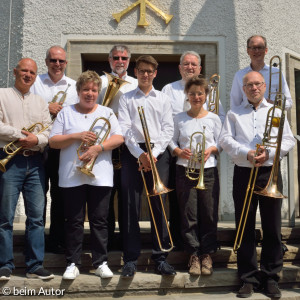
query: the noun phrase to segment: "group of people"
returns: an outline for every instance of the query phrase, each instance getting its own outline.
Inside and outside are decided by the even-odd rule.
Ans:
[[[175,246],[182,247],[190,255],[188,266],[190,275],[211,275],[213,271],[212,253],[218,251],[217,232],[219,193],[219,179],[216,159],[223,149],[234,161],[233,194],[236,222],[240,219],[250,172],[254,166],[259,168],[256,182],[258,186],[265,186],[270,176],[275,154],[275,149],[263,146],[262,142],[268,110],[273,107],[274,97],[268,97],[269,66],[263,61],[268,50],[265,37],[254,35],[247,40],[247,51],[251,60],[250,66],[237,72],[234,78],[230,99],[231,108],[226,115],[219,100],[219,115],[207,110],[210,88],[207,81],[201,75],[201,58],[195,51],[185,51],[180,58],[179,69],[181,80],[168,84],[160,92],[154,88],[153,83],[158,71],[158,62],[151,55],[143,55],[137,58],[134,70],[136,79],[126,74],[131,55],[127,45],[117,45],[112,48],[108,58],[113,75],[128,82],[120,88],[108,107],[101,105],[109,83],[105,75],[100,77],[95,71],[84,71],[76,82],[64,75],[67,63],[65,50],[59,46],[54,46],[47,50],[45,61],[49,72],[38,76],[36,62],[28,58],[21,59],[14,70],[16,84],[11,88],[0,89],[0,159],[7,157],[5,145],[13,141],[19,147],[17,153],[5,164],[6,171],[0,173],[0,280],[8,280],[14,268],[12,239],[14,214],[20,191],[23,195],[26,215],[26,277],[31,278],[51,279],[55,276],[43,267],[44,250],[45,198],[50,180],[51,210],[51,221],[49,239],[47,243],[48,250],[58,253],[65,252],[67,265],[62,279],[73,280],[79,275],[86,209],[90,226],[92,262],[96,275],[107,279],[114,276],[107,263],[108,243],[115,229],[114,200],[116,191],[118,202],[118,219],[122,241],[124,267],[121,274],[122,278],[132,278],[137,270],[137,263],[141,250],[139,219],[142,194],[144,187],[151,192],[157,176],[153,176],[153,163],[162,183],[175,191],[169,193],[170,215],[169,223]],[[242,284],[237,297],[250,297],[255,289],[263,288],[269,297],[280,297],[281,293],[278,287],[279,273],[283,264],[283,256],[281,244],[281,200],[253,194],[245,230],[246,238],[237,252],[238,272]],[[159,197],[165,204],[167,193],[149,197],[155,223],[151,217],[152,256],[157,274],[175,276],[177,271],[167,262],[167,251],[173,243]],[[260,209],[263,230],[264,234],[260,267],[256,264],[255,219],[258,204]],[[295,141],[287,120],[285,119],[280,150],[280,158],[284,156],[294,147]],[[278,73],[282,78],[287,110],[293,104],[284,77]],[[121,168],[113,170],[112,151],[120,156]],[[275,77],[271,89],[274,93],[279,90],[278,82]],[[63,103],[51,101],[60,94],[65,98]],[[30,132],[29,127],[34,123],[43,124],[43,130],[38,125]],[[278,128],[272,127],[272,139],[278,134]],[[141,122],[141,109],[147,124]],[[281,117],[280,110],[276,109],[275,115]]]

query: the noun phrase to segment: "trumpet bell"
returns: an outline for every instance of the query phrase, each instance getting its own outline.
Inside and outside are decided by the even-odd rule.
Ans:
[[[95,177],[95,176],[91,171],[89,168],[84,165],[85,166],[79,167],[77,167],[77,171],[78,170],[84,174],[89,176],[91,177]]]

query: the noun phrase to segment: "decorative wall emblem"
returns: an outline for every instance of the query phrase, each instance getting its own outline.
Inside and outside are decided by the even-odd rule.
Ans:
[[[112,14],[113,18],[119,23],[121,19],[124,15],[132,10],[137,6],[139,5],[140,7],[140,18],[137,25],[140,26],[148,26],[149,24],[146,20],[146,5],[147,5],[154,11],[163,19],[164,19],[166,24],[170,22],[173,17],[173,15],[169,15],[165,13],[150,2],[152,0],[138,0],[131,5],[126,8],[122,11],[121,12]]]

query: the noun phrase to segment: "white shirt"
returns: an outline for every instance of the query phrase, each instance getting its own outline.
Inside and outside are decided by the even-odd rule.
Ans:
[[[113,169],[111,157],[111,151],[100,152],[95,162],[92,172],[95,176],[94,178],[86,175],[76,169],[84,163],[78,159],[77,150],[81,143],[80,141],[76,141],[66,148],[61,149],[60,153],[59,172],[59,187],[72,187],[87,184],[95,186],[113,186]],[[65,135],[89,130],[92,124],[97,117],[103,117],[110,120],[111,130],[107,138],[115,134],[122,135],[121,130],[116,117],[110,108],[97,105],[97,109],[93,112],[89,114],[82,114],[75,109],[75,105],[71,105],[66,107],[58,113],[57,117],[54,123],[50,134],[50,138],[56,135]],[[94,128],[98,133],[105,122],[101,120],[95,124]]]
[[[171,99],[171,101],[173,112],[173,117],[177,114],[181,112],[186,111],[190,109],[190,105],[188,101],[186,101],[187,97],[185,93],[184,92],[185,82],[184,80],[180,80],[168,84],[163,87],[162,92],[167,94]],[[219,116],[223,124],[225,117],[225,113],[222,105],[220,99],[219,102]],[[209,95],[207,95],[206,103],[204,103],[203,107],[206,111],[207,109],[207,104],[209,99]]]
[[[70,83],[71,85],[67,91],[66,99],[63,106],[67,106],[69,105],[78,103],[79,101],[78,95],[76,89],[76,81],[64,75],[57,83],[54,83],[49,76],[48,73],[44,74],[38,75],[35,82],[31,88],[30,91],[34,94],[40,95],[47,103],[51,102],[56,94],[61,91],[65,91]],[[59,100],[62,94],[58,94],[58,100]]]
[[[138,143],[145,143],[145,140],[141,123],[138,111],[138,106],[144,106],[145,117],[147,124],[151,141],[151,143],[155,143],[152,153],[154,157],[157,157],[164,152],[173,136],[174,129],[173,126],[172,109],[169,97],[165,94],[152,88],[148,95],[146,95],[138,88],[125,94],[120,98],[118,116],[119,122],[125,139],[125,143],[132,155],[138,158],[144,151],[139,147]]]
[[[238,71],[236,73],[233,80],[232,87],[230,95],[230,107],[239,106],[243,100],[247,102],[247,98],[243,90],[243,79],[244,75],[252,71],[251,64],[245,68]],[[270,99],[274,101],[275,97],[275,94],[279,89],[278,85],[279,81],[279,69],[272,66],[272,72],[274,73],[272,76],[272,83]],[[284,76],[282,74],[282,91],[286,98],[286,110],[289,110],[292,106],[292,100],[288,85],[286,81]],[[266,90],[264,96],[267,100],[269,92],[269,75],[270,69],[269,65],[265,64],[263,68],[258,72],[264,76],[266,86]]]
[[[113,113],[117,113],[118,111],[119,100],[120,98],[123,94],[128,92],[137,88],[138,84],[138,82],[136,78],[130,76],[126,74],[121,78],[129,83],[127,83],[123,85],[122,86],[113,98],[109,106],[115,112]],[[106,75],[102,75],[101,77],[102,83],[102,87],[101,92],[99,95],[97,102],[98,103],[102,104],[104,96],[106,92],[108,84],[108,79]],[[111,74],[117,77],[119,75],[113,72]]]
[[[188,115],[186,111],[178,114],[174,118],[174,135],[169,145],[170,146],[172,153],[177,146],[181,149],[190,148],[190,139],[193,133],[199,131],[203,133],[203,128],[205,125],[205,148],[204,150],[212,146],[218,147],[219,153],[222,151],[218,144],[218,139],[221,131],[222,125],[220,118],[215,113],[210,112],[205,116],[201,118],[193,118]],[[217,166],[217,160],[215,155],[211,154],[204,166],[206,168],[214,167]],[[202,147],[202,135],[198,134],[194,135],[192,143],[192,153],[195,148],[195,145],[199,142]],[[188,161],[189,160],[178,157],[177,164],[182,166],[187,167]],[[196,168],[200,169],[200,164],[197,162]]]
[[[268,110],[273,106],[264,99],[263,100],[256,110],[254,110],[252,105],[248,101],[242,103],[239,107],[235,107],[228,112],[220,135],[219,142],[224,151],[231,156],[235,164],[241,167],[247,167],[251,168],[253,166],[247,159],[248,150],[256,150],[256,144],[262,144],[263,134],[264,134]],[[280,154],[281,158],[287,154],[295,145],[295,140],[288,123],[285,119]],[[275,148],[270,148],[269,159],[262,166],[272,166],[275,154]],[[271,136],[277,137],[278,133],[278,129],[273,126],[271,132]],[[280,116],[282,111],[276,108],[275,116]],[[276,142],[275,138],[271,138],[271,142]]]

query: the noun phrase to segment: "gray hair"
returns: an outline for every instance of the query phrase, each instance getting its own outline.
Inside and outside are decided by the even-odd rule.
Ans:
[[[59,45],[55,45],[51,46],[48,50],[47,48],[46,55],[46,59],[48,59],[50,54],[50,50],[54,48],[58,48],[64,51],[65,52],[66,52],[64,48],[63,48]]]
[[[247,39],[247,49],[249,47],[251,39],[255,37],[259,37],[263,39],[265,46],[266,49],[267,47],[267,41],[265,37],[261,35],[253,35]]]
[[[114,47],[110,50],[109,55],[110,59],[112,57],[112,53],[115,51],[119,51],[122,52],[126,51],[129,58],[131,57],[131,53],[128,47],[125,45],[117,44],[119,45],[112,46]]]
[[[180,63],[181,65],[183,61],[185,56],[188,55],[192,55],[196,57],[197,57],[198,61],[199,61],[199,65],[201,65],[201,59],[199,54],[194,51],[186,51],[181,55],[180,59]]]

